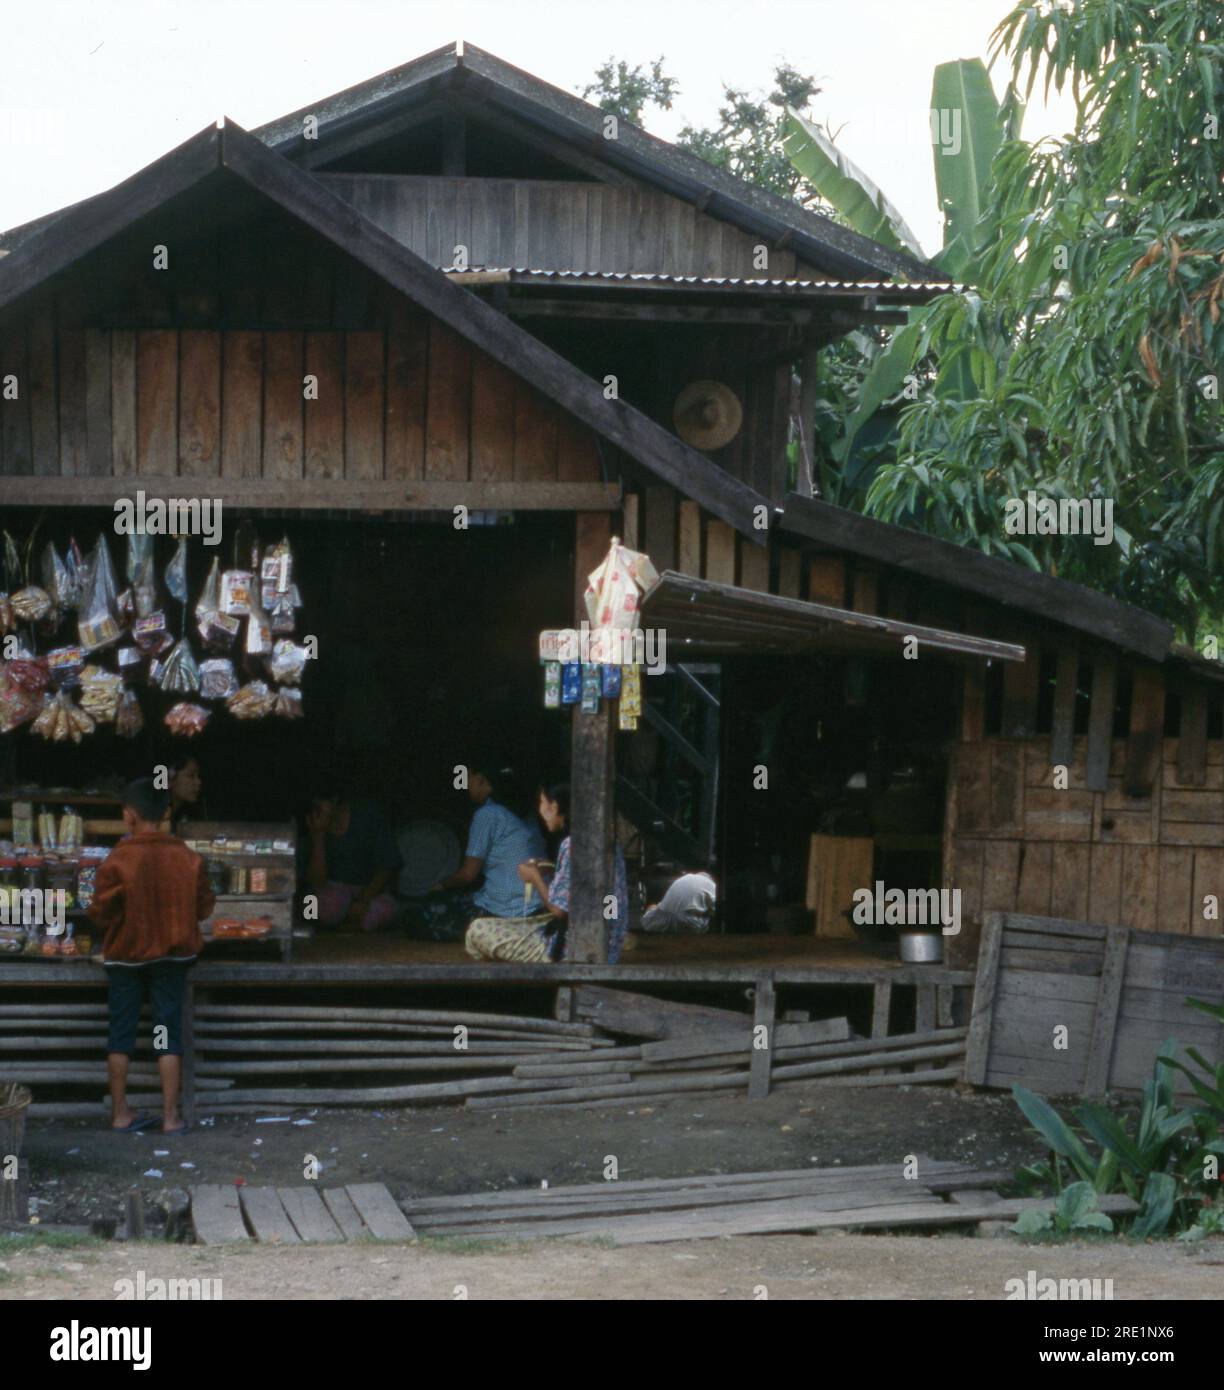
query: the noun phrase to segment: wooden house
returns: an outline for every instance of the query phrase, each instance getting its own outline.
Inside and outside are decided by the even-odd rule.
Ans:
[[[609,713],[573,716],[575,978],[831,981],[852,978],[852,930],[833,908],[782,948],[768,946],[795,879],[839,873],[812,839],[868,843],[855,873],[961,890],[964,928],[928,981],[966,985],[983,912],[1015,910],[1207,936],[1221,929],[1204,904],[1224,890],[1223,667],[1175,647],[1168,623],[1090,590],[840,509],[810,495],[793,460],[793,398],[813,390],[816,353],[852,328],[886,325],[950,288],[938,271],[733,177],[471,46],[444,48],[250,133],[228,121],[196,135],[119,186],[0,237],[0,377],[21,383],[15,398],[0,395],[0,511],[28,522],[35,509],[107,510],[129,495],[216,497],[232,515],[286,516],[359,551],[370,526],[392,548],[456,509],[538,517],[538,542],[566,548],[562,605],[524,614],[528,630],[571,621],[576,596],[614,534],[648,553],[664,577],[644,602],[644,621],[667,633],[677,708],[655,707],[649,757],[615,734]],[[727,880],[727,924],[767,928],[729,952],[653,967],[605,967],[601,908],[616,810],[680,859],[714,861]],[[714,382],[738,404],[741,422],[724,444],[703,451],[684,441],[676,402],[696,382]],[[399,966],[404,980],[494,978],[503,969],[427,961]],[[363,979],[362,966],[267,966],[260,979]],[[844,949],[834,968],[809,951],[825,938]],[[240,971],[216,965],[216,983],[238,982]],[[759,715],[774,700],[781,712],[767,728]]]

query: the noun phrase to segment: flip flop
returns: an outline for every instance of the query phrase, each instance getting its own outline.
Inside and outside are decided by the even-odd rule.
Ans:
[[[175,1128],[170,1130],[165,1130],[159,1131],[165,1136],[175,1136],[184,1134],[188,1132],[191,1127],[185,1122]]]
[[[137,1133],[145,1131],[155,1122],[154,1117],[144,1112],[139,1112],[136,1116],[127,1126],[117,1127],[111,1126],[111,1133]]]

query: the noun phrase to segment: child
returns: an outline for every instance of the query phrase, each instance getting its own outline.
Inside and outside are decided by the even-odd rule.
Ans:
[[[203,860],[177,838],[159,828],[168,807],[168,791],[158,789],[151,778],[131,782],[122,794],[123,818],[128,834],[98,868],[94,899],[88,916],[104,935],[102,954],[107,973],[109,1014],[108,1069],[114,1131],[135,1132],[150,1127],[152,1119],[132,1112],[125,1095],[129,1061],[135,1050],[136,1030],[144,999],[150,1002],[163,1099],[162,1133],[177,1134],[187,1131],[178,1111],[182,1050],[182,1020],[187,970],[204,944],[198,923],[210,915],[215,903]]]

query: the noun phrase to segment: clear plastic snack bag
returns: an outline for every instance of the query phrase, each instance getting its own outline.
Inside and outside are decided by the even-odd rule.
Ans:
[[[184,702],[174,705],[164,718],[165,725],[173,734],[184,737],[194,737],[202,732],[211,715],[211,711],[199,705]]]
[[[196,603],[194,612],[198,621],[204,622],[210,614],[217,613],[220,609],[220,577],[219,558],[214,558],[199,598]]]
[[[270,713],[275,703],[276,696],[263,681],[251,681],[227,700],[227,707],[232,716],[239,719],[248,719],[263,718]]]
[[[164,576],[166,587],[171,596],[180,602],[185,604],[187,600],[187,538],[180,538],[174,555],[167,567]]]
[[[109,549],[104,535],[99,535],[89,563],[88,583],[83,595],[80,609],[79,628],[81,643],[86,652],[91,652],[115,642],[121,636],[121,630],[117,615],[117,586]]]
[[[301,692],[299,688],[290,686],[281,688],[277,693],[273,711],[274,715],[284,718],[300,718],[304,717]]]
[[[126,573],[132,589],[135,612],[138,617],[146,617],[156,609],[156,589],[154,565],[154,543],[152,535],[133,533],[128,534]]]
[[[232,661],[227,658],[212,658],[202,662],[199,667],[200,683],[199,692],[202,699],[227,699],[238,691],[239,685]]]
[[[144,727],[144,718],[136,691],[129,687],[124,689],[120,698],[115,718],[116,732],[120,737],[135,738]]]
[[[294,685],[299,684],[308,658],[306,649],[286,639],[276,640],[272,650],[269,665],[270,674],[278,683]]]
[[[48,595],[57,614],[62,614],[71,608],[72,590],[72,580],[68,569],[53,542],[49,541],[44,549],[42,559],[42,588]]]
[[[158,682],[164,691],[176,693],[195,693],[199,691],[200,675],[190,644],[184,637],[172,649],[162,665]]]

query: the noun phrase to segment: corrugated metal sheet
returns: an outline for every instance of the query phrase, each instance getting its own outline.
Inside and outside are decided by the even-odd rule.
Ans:
[[[536,282],[579,282],[612,287],[619,285],[687,286],[697,289],[731,288],[745,290],[808,290],[862,294],[926,294],[964,291],[965,285],[936,282],[914,282],[777,279],[738,277],[709,277],[649,272],[620,272],[544,269],[512,267],[469,266],[465,271],[443,266],[444,273],[461,280],[465,276],[506,276],[511,284],[530,284]]]

